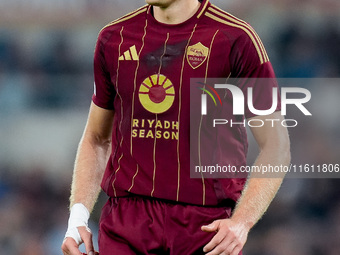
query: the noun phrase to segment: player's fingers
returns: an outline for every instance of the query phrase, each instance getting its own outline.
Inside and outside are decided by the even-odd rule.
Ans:
[[[215,248],[221,248],[220,253],[217,254],[224,254],[229,255],[233,254],[233,253],[235,249],[235,247],[239,244],[236,242],[231,242],[225,239],[224,239],[222,243],[217,247]],[[238,254],[239,253],[235,254],[238,255]]]
[[[218,230],[219,222],[220,221],[215,221],[211,223],[212,224],[202,226],[201,229],[202,231],[209,232],[213,232]]]
[[[207,255],[230,255],[229,250],[228,252],[229,248],[226,243],[222,242],[216,246],[213,250],[206,254]]]
[[[236,245],[232,252],[231,251],[230,255],[239,255],[240,251],[241,253],[242,247],[241,245]]]
[[[90,229],[88,227],[82,226],[83,227],[78,227],[78,230],[81,237],[84,243],[87,254],[88,255],[94,255],[94,250],[92,238],[92,233]]]
[[[215,247],[216,247],[224,240],[225,236],[225,234],[220,231],[216,233],[216,234],[206,246],[204,246],[203,251],[206,252],[212,251]]]
[[[233,255],[238,255],[239,253],[242,249],[243,245],[238,236],[233,232],[228,232],[228,233],[220,245],[223,249],[224,253],[220,253],[222,254]]]
[[[66,237],[68,238],[65,238],[62,244],[61,248],[64,255],[81,255],[83,254],[79,251],[78,246],[74,239],[70,237]]]

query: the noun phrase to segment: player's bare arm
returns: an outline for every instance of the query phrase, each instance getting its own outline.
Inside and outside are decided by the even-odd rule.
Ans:
[[[215,255],[219,254],[230,255],[238,255],[246,242],[249,231],[263,215],[277,192],[283,180],[283,176],[276,178],[249,178],[246,186],[231,218],[214,221],[210,225],[201,227],[203,231],[212,232],[217,232],[211,241],[204,247],[204,251],[209,255]],[[288,165],[290,161],[290,144],[287,129],[279,125],[273,128],[271,124],[267,124],[261,128],[251,128],[253,134],[260,148],[260,153],[254,165]],[[269,117],[277,119],[283,119],[280,112],[276,112],[269,116],[260,117],[256,116],[257,119],[261,118],[265,119]]]
[[[79,145],[75,164],[71,191],[70,204],[70,208],[74,205],[79,203],[86,207],[89,213],[91,212],[99,195],[100,189],[100,185],[108,158],[111,151],[111,142],[112,124],[114,113],[114,111],[101,108],[92,103],[90,108],[88,120],[81,140]],[[62,250],[65,255],[81,255],[76,241],[72,237],[67,237],[62,244]],[[94,254],[94,251],[92,241],[92,235],[88,228],[84,227],[78,227],[79,234],[85,245],[88,254]]]

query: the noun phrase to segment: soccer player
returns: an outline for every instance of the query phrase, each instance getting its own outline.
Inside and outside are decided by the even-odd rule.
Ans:
[[[263,45],[255,31],[245,22],[216,7],[207,0],[146,0],[147,5],[110,23],[100,31],[95,51],[94,62],[95,87],[86,127],[78,149],[74,171],[70,202],[71,210],[67,232],[62,247],[64,255],[80,255],[78,247],[83,241],[88,254],[94,254],[92,235],[86,224],[101,187],[110,198],[102,210],[99,234],[99,251],[101,255],[160,254],[186,255],[191,254],[225,254],[240,255],[250,230],[266,210],[282,182],[282,178],[251,178],[246,182],[245,178],[210,179],[206,178],[190,178],[189,132],[190,112],[189,106],[190,77],[274,78],[274,73]],[[256,160],[255,165],[287,165],[290,159],[288,131],[280,125],[272,126],[272,122],[266,122],[262,128],[251,128],[261,152]],[[234,132],[229,132],[227,141],[229,150],[225,152],[225,158],[240,165],[246,165],[246,136],[244,128],[240,128]],[[269,109],[272,103],[271,94],[274,83],[259,90],[254,90],[255,105],[260,109]],[[271,116],[256,116],[257,119],[283,119],[278,108]],[[255,117],[247,110],[244,117],[249,119]]]

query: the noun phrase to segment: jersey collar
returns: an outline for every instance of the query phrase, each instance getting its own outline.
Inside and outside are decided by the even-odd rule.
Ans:
[[[153,6],[149,5],[147,13],[148,22],[149,22],[156,27],[163,29],[172,30],[172,29],[176,30],[181,29],[188,27],[188,28],[197,23],[199,19],[203,16],[204,12],[206,11],[210,4],[209,0],[203,0],[201,3],[200,7],[197,11],[192,17],[185,21],[181,23],[177,24],[168,24],[162,23],[156,20],[153,15],[152,10]]]

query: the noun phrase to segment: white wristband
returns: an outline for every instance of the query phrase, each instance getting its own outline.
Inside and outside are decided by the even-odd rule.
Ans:
[[[90,215],[89,211],[88,210],[83,204],[79,203],[72,205],[70,212],[70,216],[68,222],[68,228],[64,238],[69,237],[70,237],[74,239],[76,241],[77,245],[80,245],[83,241],[81,238],[77,227],[84,226],[88,229],[88,222]]]

